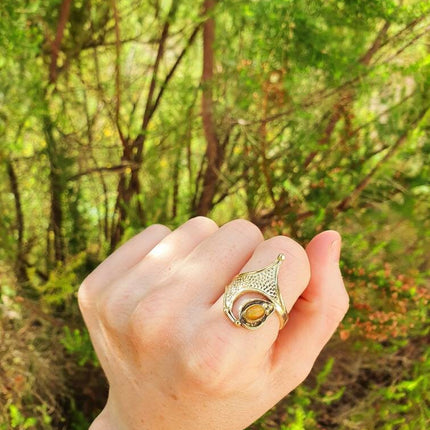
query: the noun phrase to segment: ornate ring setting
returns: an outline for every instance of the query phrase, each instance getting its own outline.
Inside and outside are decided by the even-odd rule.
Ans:
[[[277,258],[274,262],[260,270],[241,273],[234,278],[231,283],[226,286],[223,298],[224,307],[224,311],[228,318],[236,325],[252,330],[257,328],[263,324],[270,315],[274,312],[278,314],[281,330],[288,321],[288,313],[279,290],[278,280],[278,276],[280,265],[285,258],[285,254],[279,254]],[[238,312],[238,317],[234,316],[233,309],[235,301],[241,296],[248,293],[257,293],[262,298],[252,298],[241,305]]]

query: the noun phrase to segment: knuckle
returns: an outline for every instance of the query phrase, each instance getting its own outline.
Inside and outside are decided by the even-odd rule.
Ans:
[[[138,302],[128,319],[127,328],[127,332],[130,340],[135,346],[139,350],[158,347],[168,344],[168,338],[170,334],[169,326],[171,326],[169,319],[169,314],[165,307],[165,303],[161,302],[162,298],[157,294],[151,294]]]
[[[119,295],[114,293],[115,289],[111,291],[106,291],[102,298],[98,301],[97,308],[99,318],[103,326],[111,333],[118,333],[124,331],[124,323],[128,318],[128,304]]]
[[[339,302],[333,303],[327,303],[323,305],[319,312],[320,319],[319,317],[318,331],[325,342],[330,338],[337,328],[339,324],[343,319],[349,307],[344,303]]]
[[[349,296],[344,288],[335,295],[313,298],[310,300],[304,299],[300,299],[296,302],[295,306],[299,311],[304,313],[310,318],[317,316],[320,320],[320,324],[318,326],[324,333],[333,331],[343,319],[349,308]]]
[[[198,230],[214,232],[218,229],[218,226],[215,221],[207,217],[201,216],[197,216],[188,220],[186,224],[188,224],[198,229]]]
[[[168,227],[162,224],[153,224],[151,225],[145,229],[144,229],[142,233],[150,233],[155,232],[153,233],[158,233],[161,235],[170,233],[171,231]]]
[[[342,321],[349,308],[349,296],[345,289],[337,296],[336,301],[329,304],[328,314],[334,322],[338,323]]]
[[[105,294],[103,298],[99,301],[97,307],[98,315],[103,326],[109,329],[113,329],[114,325],[112,320],[112,316],[117,314],[117,305],[112,295],[107,295]]]
[[[78,290],[77,295],[78,304],[80,308],[82,313],[84,313],[91,308],[92,304],[92,291],[91,293],[92,288],[90,280],[88,276],[81,284]]]
[[[236,219],[229,222],[224,225],[223,228],[229,229],[233,230],[239,234],[245,236],[250,236],[250,235],[254,236],[257,240],[262,241],[263,239],[263,235],[261,231],[255,224],[248,220],[244,219]]]
[[[344,316],[347,312],[349,308],[350,304],[350,298],[345,288],[343,288],[342,292],[339,296],[339,305],[343,311]]]
[[[204,342],[198,342],[186,353],[181,361],[181,367],[180,372],[183,376],[185,385],[192,387],[197,390],[208,394],[219,393],[225,394],[235,390],[234,383],[235,379],[233,373],[236,368],[234,359],[231,354],[232,350],[232,346],[222,335],[215,335],[208,338],[206,337]]]

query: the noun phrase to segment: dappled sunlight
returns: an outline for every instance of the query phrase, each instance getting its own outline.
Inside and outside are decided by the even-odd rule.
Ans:
[[[0,0],[0,430],[38,429],[43,430],[86,430],[106,403],[107,383],[77,303],[79,285],[98,266],[102,276],[79,294],[87,321],[97,321],[97,304],[110,288],[124,288],[115,296],[125,301],[136,297],[161,274],[185,274],[181,285],[184,301],[202,308],[216,302],[221,318],[223,289],[240,270],[234,264],[245,243],[260,234],[257,228],[243,225],[239,237],[223,252],[220,242],[202,259],[196,244],[219,228],[206,219],[181,232],[177,228],[196,215],[214,218],[218,225],[237,218],[250,219],[267,237],[286,235],[305,247],[318,232],[333,228],[342,234],[341,270],[351,299],[349,312],[320,357],[307,381],[249,428],[254,430],[393,429],[415,430],[428,428],[430,405],[429,295],[430,205],[429,123],[430,119],[429,53],[430,7],[428,0],[322,1],[192,1],[85,0]],[[124,241],[156,222],[164,225],[147,248],[133,241],[123,257],[99,266]],[[170,303],[180,322],[189,322],[197,314]],[[294,286],[302,269],[293,258],[287,283]],[[145,318],[152,318],[154,307],[163,316],[163,300],[156,294]],[[136,268],[127,284],[122,274],[126,267]],[[109,342],[98,341],[102,348],[109,351]]]

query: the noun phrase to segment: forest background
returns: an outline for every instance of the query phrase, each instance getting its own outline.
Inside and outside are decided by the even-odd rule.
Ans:
[[[219,223],[238,217],[250,219],[268,235],[285,234],[304,244],[317,232],[332,227],[343,234],[342,271],[351,296],[351,307],[344,322],[323,353],[307,381],[250,428],[255,429],[430,429],[430,349],[428,320],[430,232],[430,3],[416,0],[219,0],[0,0],[0,429],[86,429],[105,401],[106,385],[77,307],[76,293],[81,281],[111,250],[154,221],[176,227],[192,215],[209,215]]]

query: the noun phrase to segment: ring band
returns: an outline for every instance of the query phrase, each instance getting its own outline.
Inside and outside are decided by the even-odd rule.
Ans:
[[[288,313],[281,295],[278,283],[278,276],[280,265],[285,258],[285,254],[279,254],[277,258],[274,262],[260,270],[242,273],[236,276],[231,283],[226,286],[223,298],[224,311],[228,318],[236,325],[252,330],[257,328],[263,324],[269,316],[274,312],[278,314],[281,330],[288,321]],[[233,307],[236,299],[247,293],[257,293],[264,298],[254,298],[247,301],[239,308],[239,318],[233,314]]]

